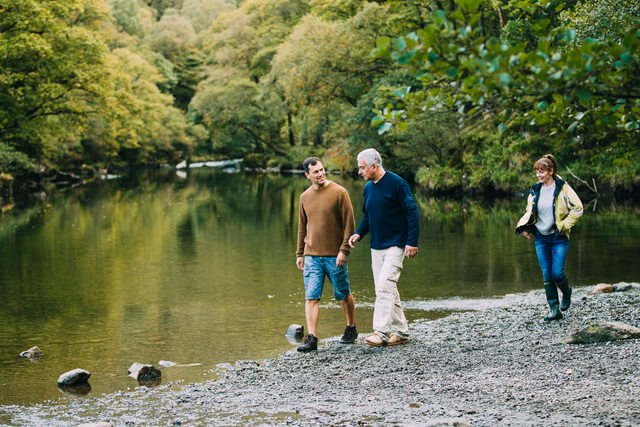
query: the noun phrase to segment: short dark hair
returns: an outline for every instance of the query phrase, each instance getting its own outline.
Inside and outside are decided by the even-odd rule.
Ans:
[[[309,173],[309,167],[310,165],[313,166],[317,164],[319,161],[321,164],[321,159],[317,157],[308,157],[310,158],[306,158],[303,163],[303,168],[305,172],[305,173]]]

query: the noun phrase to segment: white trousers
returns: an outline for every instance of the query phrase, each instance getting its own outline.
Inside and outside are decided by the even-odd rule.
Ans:
[[[373,320],[373,328],[375,333],[385,340],[388,340],[392,334],[402,337],[408,338],[408,324],[401,306],[401,301],[397,287],[397,283],[403,268],[404,254],[404,249],[396,246],[380,250],[371,249],[372,265],[376,295]]]

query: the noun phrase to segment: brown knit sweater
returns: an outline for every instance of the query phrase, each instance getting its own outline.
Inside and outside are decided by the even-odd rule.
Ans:
[[[328,185],[316,190],[311,186],[301,194],[299,204],[299,219],[296,257],[306,255],[315,256],[337,256],[339,251],[347,255],[349,254],[348,240],[355,230],[355,223],[352,205],[347,191],[341,186],[329,180]]]

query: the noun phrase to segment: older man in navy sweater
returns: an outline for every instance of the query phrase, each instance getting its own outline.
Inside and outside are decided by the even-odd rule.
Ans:
[[[355,233],[349,239],[349,244],[352,248],[364,236],[369,233],[376,297],[373,321],[374,334],[365,339],[365,343],[375,346],[404,344],[409,341],[408,324],[402,308],[397,285],[403,266],[404,257],[414,258],[418,251],[419,227],[419,216],[417,206],[408,184],[403,178],[383,168],[380,154],[374,149],[366,149],[357,156],[359,172],[367,182],[364,189],[363,217]]]

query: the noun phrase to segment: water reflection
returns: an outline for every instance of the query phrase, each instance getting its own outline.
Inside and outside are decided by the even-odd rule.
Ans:
[[[22,403],[59,397],[55,381],[59,374],[77,367],[92,371],[92,395],[133,387],[126,370],[134,361],[157,365],[160,360],[172,360],[179,364],[163,371],[163,383],[179,380],[196,381],[207,379],[207,372],[222,363],[273,356],[291,347],[284,335],[289,324],[304,324],[304,295],[301,274],[294,265],[298,198],[309,182],[301,176],[252,175],[228,174],[201,167],[179,178],[174,171],[139,172],[73,189],[38,206],[2,215],[0,223],[0,336],[5,351],[0,356],[0,403]],[[401,296],[408,306],[407,316],[414,319],[443,316],[442,304],[431,305],[424,302],[455,297],[488,297],[538,288],[540,275],[532,243],[513,236],[514,225],[524,207],[524,201],[470,202],[439,200],[417,196],[421,214],[420,254],[415,260],[408,260],[400,284]],[[576,285],[637,280],[640,269],[634,259],[640,230],[637,207],[599,206],[596,213],[587,213],[572,234],[567,272]],[[363,333],[370,329],[374,294],[367,241],[353,252],[349,260],[358,327]],[[331,302],[331,290],[325,291],[318,332],[321,337],[340,335],[344,327],[341,307]],[[331,177],[349,189],[358,221],[361,216],[363,182]],[[46,355],[38,365],[17,357],[23,349],[38,345]]]
[[[88,395],[91,391],[91,385],[87,382],[85,382],[80,384],[71,386],[67,385],[62,385],[58,386],[58,390],[64,394],[71,397],[75,398],[82,397]]]

